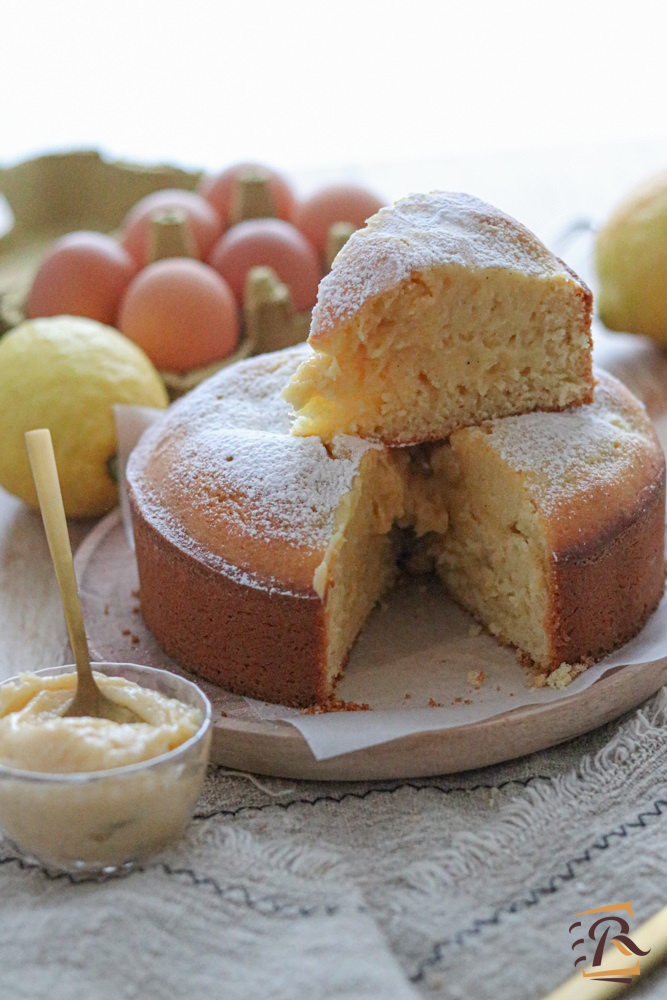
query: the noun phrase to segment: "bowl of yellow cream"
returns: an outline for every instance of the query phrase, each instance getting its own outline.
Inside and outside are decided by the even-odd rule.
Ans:
[[[106,695],[136,712],[141,722],[121,723],[99,718],[63,716],[76,688],[76,669],[70,665],[20,674],[0,683],[0,829],[26,861],[40,864],[50,870],[83,873],[113,874],[128,871],[179,837],[190,820],[201,790],[210,753],[211,711],[210,701],[194,683],[167,671],[131,664],[93,663],[97,683]]]

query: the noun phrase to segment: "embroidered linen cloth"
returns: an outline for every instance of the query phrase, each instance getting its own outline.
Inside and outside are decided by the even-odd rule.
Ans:
[[[260,782],[212,766],[195,818],[183,840],[127,877],[77,883],[23,865],[5,841],[0,841],[0,975],[2,1000],[50,1000],[220,997],[243,1000],[250,997],[399,1000],[419,998],[540,998],[575,971],[570,928],[576,912],[631,900],[636,926],[664,905],[667,876],[667,698],[665,688],[639,710],[578,740],[504,765],[447,777],[362,783],[314,783],[262,778]],[[640,978],[641,996],[661,997],[667,988],[667,971]]]

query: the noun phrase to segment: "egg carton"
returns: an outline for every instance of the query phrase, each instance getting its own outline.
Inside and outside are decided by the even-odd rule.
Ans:
[[[0,196],[4,196],[8,224],[3,226],[0,211],[0,335],[25,320],[25,300],[41,258],[54,239],[69,232],[84,230],[116,235],[128,211],[142,198],[160,189],[177,188],[194,191],[202,178],[202,171],[189,171],[169,165],[147,166],[107,159],[95,150],[79,150],[40,156],[9,167],[0,167]],[[292,306],[288,290],[271,268],[254,268],[249,275],[245,291],[241,334],[237,349],[225,359],[185,373],[161,372],[172,398],[183,394],[219,369],[251,355],[290,346],[306,339],[310,323],[310,311],[297,313]],[[165,227],[155,257],[173,254],[173,247],[186,243],[182,236]]]

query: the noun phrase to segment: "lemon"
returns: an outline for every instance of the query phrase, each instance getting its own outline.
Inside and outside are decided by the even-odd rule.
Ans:
[[[667,344],[667,172],[663,172],[632,191],[611,215],[597,236],[595,248],[595,262],[599,285],[597,305],[602,322],[611,329],[646,335],[663,344]]]
[[[118,331],[93,320],[66,315],[25,321],[0,339],[0,486],[37,509],[38,501],[25,446],[25,431],[46,426],[51,431],[65,510],[68,517],[98,516],[112,508],[118,500],[118,487],[113,475],[112,461],[117,450],[113,406],[114,402],[164,408],[169,400],[162,379],[144,352]]]

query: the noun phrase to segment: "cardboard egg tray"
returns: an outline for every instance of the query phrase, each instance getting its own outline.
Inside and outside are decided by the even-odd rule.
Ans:
[[[54,238],[73,231],[85,229],[115,235],[129,209],[144,196],[164,188],[195,189],[202,176],[202,172],[185,170],[168,165],[146,166],[108,160],[95,151],[74,151],[37,157],[0,170],[0,195],[4,196],[10,213],[10,229],[0,229],[0,335],[23,321],[25,299],[41,257]],[[270,268],[256,268],[249,276],[244,304],[241,336],[237,350],[222,361],[182,374],[162,372],[172,398],[180,395],[219,369],[251,354],[279,349],[306,340],[311,313],[294,313],[286,288]]]

